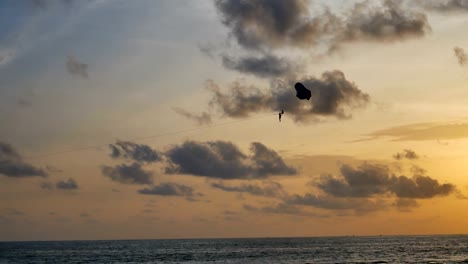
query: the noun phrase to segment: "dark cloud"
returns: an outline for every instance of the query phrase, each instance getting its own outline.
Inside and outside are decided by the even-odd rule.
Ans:
[[[202,112],[201,114],[195,114],[181,108],[173,108],[174,111],[179,114],[191,120],[193,120],[199,125],[208,125],[212,123],[211,116],[210,114],[206,112]]]
[[[454,50],[454,52],[460,66],[464,66],[468,61],[468,55],[464,50],[464,49],[459,47],[455,47]],[[468,1],[467,4],[468,6]]]
[[[415,123],[415,124],[393,127],[376,131],[368,134],[368,138],[357,140],[355,142],[371,140],[377,139],[383,137],[389,137],[393,138],[393,141],[407,141],[446,140],[468,138],[468,124],[464,123]]]
[[[468,11],[468,0],[425,0],[420,2],[422,3],[421,4],[427,8],[433,11],[448,12],[464,12]]]
[[[27,0],[23,2],[28,3],[34,7],[43,9],[54,6],[58,5],[65,6],[71,6],[74,4],[88,3],[96,0],[49,0]]]
[[[412,160],[419,159],[419,157],[414,150],[406,149],[402,152],[396,153],[397,154],[393,155],[393,158],[397,160],[407,159]]]
[[[113,158],[122,158],[129,159],[133,160],[137,162],[149,162],[147,163],[162,161],[162,155],[158,152],[147,145],[141,144],[137,144],[132,142],[126,141],[118,141],[114,144],[110,144],[109,147],[111,150],[110,156]]]
[[[260,111],[270,110],[272,106],[272,97],[271,92],[264,91],[252,86],[246,86],[238,82],[234,82],[228,87],[229,93],[223,93],[218,85],[212,81],[207,81],[207,88],[213,95],[209,105],[219,109],[223,115],[236,118],[245,117],[252,113]]]
[[[130,165],[122,164],[114,167],[106,166],[102,166],[101,170],[104,176],[106,176],[110,178],[114,181],[125,184],[151,184],[153,181],[152,176],[152,172],[146,171],[143,169],[139,163],[134,162]]]
[[[431,30],[425,14],[402,7],[402,1],[396,0],[379,1],[379,5],[373,5],[375,1],[366,1],[355,4],[353,8],[342,16],[334,14],[328,9],[312,14],[309,7],[310,1],[304,0],[295,0],[289,1],[273,0],[240,1],[234,0],[216,0],[215,5],[221,16],[222,23],[230,29],[230,34],[240,46],[248,50],[263,50],[290,47],[309,48],[313,46],[328,45],[330,50],[334,50],[344,43],[358,41],[392,41],[401,40],[411,37],[422,37]]]
[[[287,198],[285,202],[290,205],[298,205],[309,206],[317,208],[332,210],[353,210],[358,214],[362,214],[380,210],[386,209],[388,206],[384,200],[379,199],[357,198],[353,198],[349,197],[345,198],[336,197],[328,195],[320,196],[311,193],[307,193],[303,195],[292,195]]]
[[[40,185],[42,189],[50,190],[53,189],[53,184],[50,182],[42,182]]]
[[[229,93],[223,93],[217,84],[213,82],[208,82],[208,89],[214,94],[209,104],[218,109],[223,115],[231,117],[246,117],[252,113],[262,111],[276,111],[283,108],[286,114],[292,116],[296,122],[306,122],[310,120],[316,120],[321,117],[333,116],[339,118],[351,118],[351,109],[361,108],[365,107],[370,100],[369,95],[361,91],[354,83],[347,80],[341,71],[336,70],[334,71],[324,72],[320,78],[310,77],[299,80],[311,91],[312,95],[311,100],[304,103],[299,102],[295,95],[294,85],[295,81],[277,81],[273,83],[270,90],[261,90],[255,87],[249,86],[244,86],[237,82],[232,83],[229,89]]]
[[[204,54],[209,57],[213,59],[214,57],[215,59],[215,55],[214,53],[216,49],[216,46],[214,44],[208,43],[204,43],[206,44],[200,44],[199,43],[198,48],[202,54]]]
[[[320,38],[337,30],[340,25],[339,19],[334,15],[327,11],[313,19],[309,12],[309,1],[305,0],[293,0],[289,1],[275,0],[262,0],[248,1],[226,0],[215,0],[215,5],[220,14],[223,24],[230,28],[230,33],[235,39],[239,45],[247,49],[254,50],[261,50],[269,48],[276,48],[290,46],[308,47],[317,43]]]
[[[166,172],[170,174],[179,173],[223,179],[244,179],[265,178],[271,175],[292,175],[296,174],[296,170],[286,165],[281,157],[275,152],[269,149],[260,143],[252,143],[251,148],[252,155],[248,156],[240,151],[239,148],[230,142],[220,141],[201,142],[187,141],[181,145],[175,146],[168,150],[166,154],[171,164],[166,168]]]
[[[412,177],[408,177],[403,175],[397,176],[391,173],[389,168],[384,165],[363,164],[356,169],[348,165],[342,165],[340,169],[341,177],[337,178],[330,175],[324,175],[315,185],[326,194],[336,197],[365,198],[374,197],[380,195],[392,194],[399,198],[420,199],[432,198],[436,196],[446,196],[456,192],[456,187],[452,184],[440,184],[438,181],[427,176],[417,174]]]
[[[396,194],[397,197],[404,198],[420,198],[418,199],[432,198],[436,196],[446,196],[456,191],[456,187],[452,184],[445,183],[440,185],[438,181],[427,176],[416,175],[413,179],[409,178],[405,176],[392,177],[392,185],[390,191]]]
[[[0,174],[9,177],[16,177],[16,178],[37,176],[46,177],[48,176],[48,173],[44,170],[36,167],[23,161],[22,158],[11,145],[0,141]]]
[[[358,41],[381,41],[385,42],[403,40],[407,38],[421,37],[427,34],[431,29],[425,14],[404,8],[401,0],[386,0],[382,2],[382,6],[372,6],[370,0],[355,4],[351,11],[345,19],[343,30],[336,38],[335,48],[342,43]]]
[[[276,182],[269,181],[263,183],[263,186],[252,184],[242,184],[237,186],[231,185],[225,185],[223,182],[213,183],[210,185],[214,188],[220,189],[227,192],[235,192],[248,193],[252,195],[260,196],[273,197],[281,197],[285,195],[285,192],[282,185]]]
[[[80,62],[73,56],[68,56],[67,59],[66,64],[66,68],[68,72],[72,75],[81,77],[86,78],[88,78],[88,72],[87,74],[88,65]]]
[[[340,169],[341,175],[343,177],[336,178],[331,175],[323,175],[319,181],[315,185],[320,189],[326,193],[338,197],[358,197],[363,198],[387,192],[388,184],[390,183],[388,166],[378,165],[364,164],[357,170],[348,165],[342,165]]]
[[[66,180],[61,180],[56,183],[56,187],[57,189],[68,190],[75,190],[79,188],[78,185],[74,179],[70,178]]]
[[[195,195],[193,188],[182,184],[170,183],[160,183],[162,184],[151,186],[150,188],[146,188],[139,190],[138,189],[138,193],[148,195],[174,196],[180,196],[191,197]]]
[[[269,149],[264,145],[257,142],[253,142],[250,149],[253,154],[250,159],[254,162],[253,164],[253,168],[256,174],[262,177],[265,177],[269,175],[293,175],[297,173],[296,169],[287,165],[279,154],[273,150]]]
[[[50,165],[46,165],[46,167],[47,171],[56,173],[60,173],[64,171],[54,166]]]
[[[294,205],[283,203],[282,203],[275,205],[271,206],[257,207],[246,204],[243,205],[244,210],[250,211],[253,212],[258,212],[270,214],[283,214],[290,215],[311,216],[318,216],[318,215],[306,212],[305,212],[298,207]]]
[[[268,54],[260,56],[245,56],[236,58],[224,55],[222,56],[222,60],[223,66],[229,69],[239,71],[237,72],[251,74],[260,77],[265,78],[287,76],[291,74],[295,73],[300,69],[298,64],[283,57],[283,58],[278,57],[271,54]]]
[[[31,101],[23,98],[19,98],[17,102],[19,106],[26,107],[31,107],[33,105]]]
[[[6,215],[13,216],[25,215],[23,214],[25,213],[17,209],[13,208],[6,208],[0,211],[2,212],[2,213]]]

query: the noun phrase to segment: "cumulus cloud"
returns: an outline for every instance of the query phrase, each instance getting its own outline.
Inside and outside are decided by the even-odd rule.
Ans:
[[[188,141],[180,145],[174,146],[165,153],[171,164],[166,168],[166,172],[170,174],[177,173],[223,179],[246,179],[265,178],[271,175],[292,175],[296,174],[296,170],[292,167],[288,166],[276,152],[259,143],[252,143],[249,156],[241,152],[239,148],[231,142],[221,141],[198,142]]]
[[[88,78],[88,71],[87,73],[88,65],[83,63],[82,63],[79,61],[73,56],[68,56],[67,59],[66,64],[66,68],[68,72],[72,75],[81,77],[86,78]]]
[[[422,13],[402,7],[402,1],[396,0],[387,0],[379,2],[379,5],[373,5],[375,1],[365,1],[355,4],[353,8],[342,16],[335,14],[328,9],[312,14],[309,7],[310,1],[304,0],[294,0],[290,1],[272,0],[242,1],[232,0],[216,0],[215,5],[220,15],[222,23],[230,29],[230,34],[241,47],[250,50],[261,50],[291,47],[308,48],[326,43],[331,47],[335,48],[346,42],[363,41],[390,41],[401,40],[411,37],[420,37],[425,35],[430,29],[426,16]]]
[[[370,96],[362,91],[352,82],[347,80],[341,71],[336,70],[332,71],[324,72],[320,78],[310,77],[299,80],[311,91],[312,95],[311,100],[304,103],[300,102],[295,96],[294,85],[295,81],[291,80],[281,81],[279,80],[273,83],[270,90],[262,90],[256,87],[243,85],[238,82],[231,83],[228,93],[224,93],[217,84],[211,81],[207,82],[207,87],[212,93],[211,106],[219,110],[223,115],[231,117],[246,117],[252,113],[262,111],[276,111],[281,108],[297,122],[306,122],[312,120],[316,120],[321,117],[333,116],[339,118],[351,118],[351,110],[365,107],[370,100]]]
[[[393,155],[393,158],[397,160],[407,159],[412,160],[419,159],[419,157],[416,153],[416,152],[410,149],[406,149],[402,152],[400,152]]]
[[[138,193],[146,195],[150,195],[171,196],[178,196],[191,197],[195,195],[193,188],[182,184],[170,183],[160,183],[162,184],[150,186],[151,187],[138,190]]]
[[[48,176],[48,173],[44,170],[36,167],[23,161],[21,156],[9,143],[0,142],[0,174],[9,177],[16,177],[16,178],[37,176],[46,177]]]
[[[427,34],[431,30],[426,15],[420,12],[410,10],[402,7],[402,1],[398,0],[384,0],[381,6],[372,6],[370,1],[366,1],[355,4],[348,16],[346,17],[342,32],[337,36],[335,46],[345,42],[364,41],[380,41],[384,42],[402,40],[409,38],[421,37]]]
[[[271,54],[268,54],[260,56],[243,56],[235,58],[231,56],[222,55],[222,60],[223,66],[229,69],[237,71],[241,73],[251,74],[255,76],[262,77],[273,77],[277,78],[283,76],[287,76],[294,73],[297,73],[300,68],[298,64],[283,57],[278,57]]]
[[[455,47],[454,50],[454,52],[460,66],[464,66],[468,61],[468,55],[464,50],[464,49],[459,47]]]
[[[309,1],[305,0],[294,0],[290,1],[274,0],[241,1],[229,0],[216,0],[215,5],[222,19],[222,23],[230,29],[230,34],[237,42],[241,46],[247,49],[256,50],[260,50],[268,48],[276,48],[288,46],[293,46],[308,47],[314,44],[324,35],[329,34],[338,29],[340,25],[339,18],[327,11],[313,18],[309,12]]]
[[[146,171],[143,169],[139,163],[134,162],[130,165],[123,164],[112,167],[108,166],[102,166],[101,170],[103,175],[110,178],[113,181],[125,184],[152,184],[153,181],[152,176],[153,176],[152,172]]]
[[[388,166],[384,165],[372,164],[365,163],[355,168],[345,164],[341,166],[339,175],[335,177],[332,175],[323,175],[308,184],[317,188],[318,193],[308,192],[304,194],[289,194],[282,197],[283,203],[292,206],[309,206],[315,208],[343,212],[352,211],[358,214],[364,214],[376,211],[387,209],[392,206],[401,211],[409,211],[419,206],[417,199],[430,199],[439,196],[447,196],[451,194],[460,194],[455,185],[448,183],[442,183],[428,176],[423,175],[424,170],[412,170],[415,174],[411,177],[403,175],[395,175]]]
[[[158,152],[147,145],[141,144],[137,144],[132,142],[126,141],[118,141],[114,144],[110,144],[109,146],[111,150],[110,156],[113,158],[121,158],[130,159],[139,162],[148,162],[148,163],[160,161],[162,160],[162,155]]]
[[[74,179],[70,178],[66,180],[61,180],[56,183],[56,187],[57,189],[68,190],[75,190],[79,188],[78,185]]]
[[[193,120],[199,125],[208,125],[212,123],[211,116],[210,114],[206,112],[202,112],[201,114],[195,114],[181,108],[178,108],[176,107],[172,109],[177,113],[191,120]]]
[[[455,185],[447,183],[441,184],[435,179],[422,175],[417,174],[412,177],[402,175],[398,176],[393,174],[387,166],[383,165],[364,164],[357,168],[354,168],[348,165],[342,165],[340,169],[341,177],[337,178],[330,175],[324,175],[315,185],[326,194],[338,197],[350,197],[365,198],[374,197],[378,195],[392,194],[399,198],[422,199],[432,198],[438,196],[446,196],[450,194],[455,193],[456,189]]]
[[[252,195],[270,197],[281,197],[286,194],[281,184],[276,182],[271,181],[267,181],[260,185],[251,184],[231,185],[227,185],[221,182],[216,182],[211,184],[212,187],[228,192],[234,192],[247,193]]]

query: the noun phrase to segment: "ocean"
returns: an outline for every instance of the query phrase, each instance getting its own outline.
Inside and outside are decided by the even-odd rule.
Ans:
[[[386,236],[364,237],[327,237],[305,238],[256,238],[234,239],[190,239],[156,240],[63,241],[19,242],[0,242],[0,263],[192,263],[289,263],[463,263],[468,263],[468,235],[443,235],[439,236]]]

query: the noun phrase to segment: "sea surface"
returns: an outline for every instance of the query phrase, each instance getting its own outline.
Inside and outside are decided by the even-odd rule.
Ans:
[[[468,263],[468,235],[452,235],[450,236],[387,236],[365,237],[330,237],[308,238],[272,238],[220,239],[153,240],[76,241],[10,242],[0,242],[0,263],[263,263],[437,263]]]

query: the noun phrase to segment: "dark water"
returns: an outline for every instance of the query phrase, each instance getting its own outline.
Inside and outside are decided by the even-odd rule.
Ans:
[[[52,242],[0,242],[0,263],[468,263],[468,236],[381,236],[379,237],[339,237],[317,238],[272,238],[250,239],[202,239],[180,240],[132,240],[110,241],[74,241]]]

